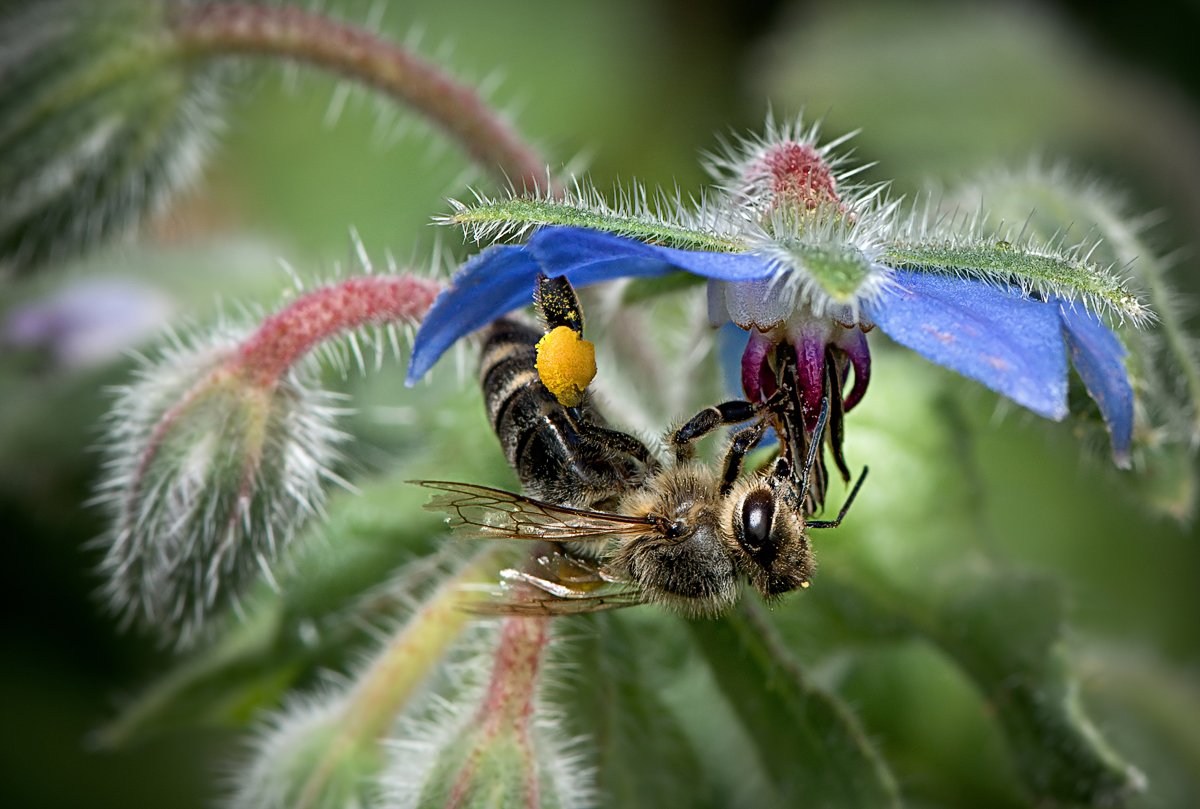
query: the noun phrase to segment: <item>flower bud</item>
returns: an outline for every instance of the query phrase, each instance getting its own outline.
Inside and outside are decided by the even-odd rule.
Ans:
[[[825,209],[842,210],[835,177],[831,167],[813,143],[786,140],[768,145],[756,159],[748,163],[742,177],[742,189],[747,198],[754,201],[768,213],[781,212],[796,218],[805,215],[814,215]]]
[[[232,809],[282,809],[299,806],[326,807],[368,806],[372,789],[371,777],[378,764],[379,751],[365,746],[344,746],[342,728],[347,702],[347,695],[332,693],[325,696],[293,699],[262,728],[253,742],[253,756],[248,767],[233,774],[233,790],[226,803]],[[328,755],[330,750],[339,750],[337,757]]]
[[[171,193],[194,178],[215,124],[215,92],[209,71],[196,61],[181,58],[178,42],[171,36],[168,17],[175,4],[161,0],[41,0],[27,3],[7,3],[0,13],[0,183],[6,202],[0,209],[0,265],[22,271],[72,254],[125,230],[164,202]]]
[[[463,809],[501,806],[562,807],[587,805],[590,792],[585,783],[586,772],[570,744],[554,738],[554,722],[538,704],[539,677],[549,636],[548,619],[540,617],[509,616],[502,625],[487,685],[476,710],[462,710],[462,699],[425,732],[400,738],[390,777],[388,807],[436,806]]]
[[[331,424],[334,413],[325,395],[310,388],[302,370],[295,369],[266,386],[231,360],[238,346],[231,341],[212,347],[168,350],[158,362],[144,369],[135,383],[121,391],[110,419],[107,468],[98,499],[108,504],[114,519],[102,568],[108,574],[107,594],[126,619],[153,626],[182,645],[190,641],[215,605],[242,591],[278,553],[304,519],[319,510],[339,434]]]
[[[444,580],[424,598],[368,664],[339,688],[327,687],[311,696],[292,700],[270,716],[256,736],[246,762],[232,774],[229,805],[235,809],[288,809],[299,806],[318,807],[376,806],[377,778],[386,760],[385,742],[398,717],[408,709],[410,702],[443,668],[447,655],[468,644],[459,640],[471,618],[464,608],[464,588],[495,579],[495,565],[489,549],[447,571]]]

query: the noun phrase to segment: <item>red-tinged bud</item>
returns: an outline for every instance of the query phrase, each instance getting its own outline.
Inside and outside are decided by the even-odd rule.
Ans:
[[[844,211],[837,189],[837,182],[832,168],[815,146],[809,143],[785,141],[767,146],[759,157],[747,166],[743,179],[744,195],[758,205],[767,216],[777,212],[791,215],[814,214],[825,210]]]
[[[143,369],[135,383],[122,390],[110,418],[107,471],[98,499],[109,506],[114,519],[103,564],[110,600],[127,621],[153,626],[178,645],[192,641],[210,613],[233,600],[271,566],[304,520],[321,512],[326,482],[337,479],[331,470],[342,436],[334,425],[337,412],[330,396],[314,386],[302,358],[313,348],[332,337],[367,326],[416,320],[436,295],[438,283],[405,275],[356,278],[308,293],[266,321],[244,342],[226,334],[202,345],[176,347]]]
[[[548,618],[512,616],[503,621],[488,680],[477,710],[459,715],[427,758],[420,761],[421,772],[414,772],[414,760],[400,761],[391,779],[393,807],[434,806],[450,809],[477,809],[500,806],[536,809],[585,805],[589,792],[582,787],[583,773],[569,744],[552,738],[552,726],[538,704],[539,681],[550,636]]]

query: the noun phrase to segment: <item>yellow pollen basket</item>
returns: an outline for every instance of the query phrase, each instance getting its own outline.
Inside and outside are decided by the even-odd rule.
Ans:
[[[596,374],[595,352],[593,343],[582,339],[576,331],[566,326],[558,326],[543,336],[536,345],[537,356],[536,367],[541,381],[563,406],[576,407],[582,400],[584,392]]]

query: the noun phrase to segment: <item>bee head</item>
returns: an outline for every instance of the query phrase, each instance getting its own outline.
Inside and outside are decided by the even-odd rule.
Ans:
[[[797,501],[786,483],[768,478],[759,478],[745,481],[731,493],[726,502],[726,534],[733,540],[731,549],[739,570],[747,576],[754,587],[765,596],[778,595],[807,585],[814,571],[814,563],[804,525],[803,517],[796,505]]]

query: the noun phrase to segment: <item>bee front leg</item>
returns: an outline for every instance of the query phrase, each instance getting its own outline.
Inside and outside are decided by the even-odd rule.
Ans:
[[[694,416],[671,434],[668,440],[673,449],[677,463],[692,459],[695,452],[695,442],[720,427],[745,422],[762,415],[763,407],[744,400],[734,400],[706,408]]]
[[[767,428],[767,420],[760,419],[748,427],[738,431],[734,435],[724,461],[720,493],[723,497],[729,493],[740,474],[745,457],[760,443]]]

